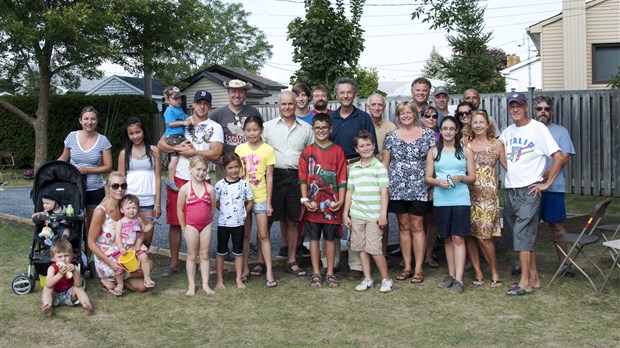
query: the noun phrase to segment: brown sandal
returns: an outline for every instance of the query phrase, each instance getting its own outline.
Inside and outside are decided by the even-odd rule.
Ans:
[[[412,276],[412,272],[410,271],[403,270],[401,273],[396,276],[396,279],[400,281],[405,280],[411,277]]]
[[[419,272],[414,274],[411,280],[411,283],[416,283],[418,284],[423,282],[424,280],[424,274],[423,272]]]

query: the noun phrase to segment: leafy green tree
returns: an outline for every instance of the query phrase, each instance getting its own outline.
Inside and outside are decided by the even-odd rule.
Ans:
[[[609,85],[607,87],[616,89],[620,89],[620,65],[618,68],[618,71],[612,78]]]
[[[504,92],[506,84],[505,79],[499,72],[498,68],[506,65],[501,60],[501,50],[494,49],[489,51],[487,45],[492,37],[492,32],[484,32],[484,17],[485,7],[479,7],[477,1],[465,0],[422,0],[416,2],[417,6],[412,15],[414,19],[423,17],[422,21],[430,24],[431,30],[440,28],[450,32],[454,31],[455,35],[449,34],[445,36],[452,49],[452,59],[445,59],[442,64],[449,79],[449,88],[452,93],[461,93],[470,88],[476,88],[480,93],[499,92]]]
[[[428,59],[426,60],[422,70],[423,75],[429,78],[440,80],[447,80],[448,78],[447,74],[444,67],[445,65],[445,59],[439,54],[434,45]]]
[[[299,81],[304,82],[311,86],[320,84],[332,87],[337,78],[345,76],[354,77],[360,55],[364,48],[363,30],[360,24],[361,17],[365,0],[349,0],[350,20],[347,16],[343,0],[336,0],[334,4],[327,0],[305,0],[306,18],[296,17],[288,26],[288,39],[292,41],[293,49],[293,61],[302,65],[291,78],[291,83]]]
[[[378,84],[379,76],[377,68],[365,68],[359,67],[355,69],[355,73],[353,76],[358,86],[357,97],[364,99],[376,92],[378,92]]]
[[[38,94],[38,101],[35,115],[30,115],[0,97],[0,105],[34,128],[36,148],[34,165],[37,170],[47,159],[49,95],[52,89],[52,79],[59,78],[67,85],[76,86],[79,80],[76,71],[83,76],[94,78],[102,75],[98,68],[105,60],[114,58],[118,52],[113,29],[122,12],[121,1],[47,1],[22,0],[18,1],[1,1],[0,6],[0,49],[2,56],[0,69],[5,79],[20,79],[32,83],[32,88],[29,92]]]

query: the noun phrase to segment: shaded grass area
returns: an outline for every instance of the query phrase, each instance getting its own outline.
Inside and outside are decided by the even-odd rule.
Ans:
[[[486,273],[487,283],[482,287],[470,286],[474,272],[467,272],[465,294],[455,295],[435,286],[447,272],[444,261],[438,270],[426,270],[426,281],[420,285],[397,281],[391,294],[380,294],[377,287],[361,294],[353,290],[357,282],[342,280],[338,289],[310,289],[306,278],[296,278],[276,268],[277,288],[266,289],[263,278],[251,278],[245,291],[235,290],[233,273],[226,275],[227,290],[217,290],[215,297],[200,293],[194,298],[185,297],[186,279],[183,271],[167,279],[159,278],[159,272],[168,259],[154,255],[157,268],[153,274],[158,287],[146,294],[127,293],[119,298],[98,290],[89,278],[87,292],[95,308],[95,315],[87,316],[80,308],[56,307],[52,319],[45,319],[40,312],[40,289],[37,281],[35,292],[22,296],[13,295],[10,286],[13,277],[26,270],[31,229],[0,222],[0,346],[115,346],[119,345],[156,346],[362,346],[366,347],[385,346],[407,347],[416,346],[537,346],[568,347],[589,345],[599,347],[614,347],[620,339],[620,283],[615,279],[600,296],[594,292],[585,278],[579,275],[571,279],[560,279],[549,288],[548,283],[558,263],[552,246],[544,242],[539,249],[539,266],[542,276],[543,289],[532,295],[519,298],[508,298],[504,293],[508,284],[517,279],[509,275],[514,253],[499,253],[499,262],[505,287],[492,290],[489,285],[490,275]],[[549,240],[548,231],[541,227],[542,240]],[[400,269],[395,267],[390,271],[393,278]],[[380,281],[375,270],[375,282]],[[595,277],[598,284],[602,278]]]

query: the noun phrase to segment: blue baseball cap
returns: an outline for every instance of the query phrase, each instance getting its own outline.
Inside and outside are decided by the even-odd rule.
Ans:
[[[518,102],[521,105],[525,105],[527,104],[527,100],[524,94],[522,93],[511,93],[508,98],[507,100],[507,104],[509,104],[514,101]]]
[[[205,100],[211,104],[212,100],[212,96],[211,93],[205,90],[199,90],[195,93],[194,100],[192,101],[196,102],[201,100]]]

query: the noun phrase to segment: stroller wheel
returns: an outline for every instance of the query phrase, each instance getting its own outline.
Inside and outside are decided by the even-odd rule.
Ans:
[[[81,277],[82,283],[82,287],[85,292],[87,284],[87,283],[86,279],[84,275],[79,276]]]
[[[20,295],[24,295],[29,293],[33,290],[34,286],[34,279],[27,274],[23,272],[22,274],[14,278],[12,282],[12,289],[15,294]]]

